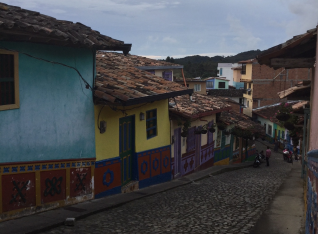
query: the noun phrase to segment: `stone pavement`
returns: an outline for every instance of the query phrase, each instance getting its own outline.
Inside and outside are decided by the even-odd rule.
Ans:
[[[144,198],[123,205],[77,221],[74,227],[61,226],[43,233],[147,233],[212,233],[219,234],[224,233],[229,234],[246,233],[250,233],[257,221],[268,207],[277,192],[291,170],[293,165],[283,161],[280,153],[274,153],[267,168],[264,161],[259,168],[247,167],[243,169],[210,176],[201,180]],[[265,149],[265,145],[257,144],[258,149]]]
[[[159,193],[190,184],[193,182],[209,177],[211,175],[215,175],[229,171],[237,170],[251,166],[251,162],[233,165],[217,166],[209,168],[208,169],[191,174],[185,177],[168,182],[145,188],[132,193],[120,194],[99,199],[92,200],[74,205],[44,212],[16,219],[3,222],[0,223],[0,234],[13,233],[17,234],[22,233],[39,233],[42,231],[62,225],[66,218],[73,217],[80,221],[76,223],[83,222],[79,219],[83,219],[88,216],[117,207],[135,200],[141,199]],[[97,233],[94,230],[93,233]]]
[[[270,167],[266,167],[265,162],[258,168],[251,167],[251,162],[242,164],[223,166],[216,166],[167,183],[149,187],[129,194],[122,194],[86,202],[71,206],[37,214],[18,219],[0,223],[0,233],[38,233],[47,229],[45,233],[217,233],[249,233],[262,214],[266,210],[293,166],[283,161],[280,153],[273,153],[270,163]],[[74,227],[61,226],[66,217],[75,217],[77,221]],[[257,143],[257,148],[261,150],[267,147],[263,144]],[[51,226],[56,228],[48,230]]]

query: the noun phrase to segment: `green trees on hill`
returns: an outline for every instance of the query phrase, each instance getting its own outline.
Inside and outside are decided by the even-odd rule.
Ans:
[[[192,78],[199,77],[203,78],[212,77],[217,77],[217,63],[236,63],[243,60],[253,59],[262,52],[259,50],[253,50],[236,54],[238,55],[223,57],[225,56],[216,56],[212,57],[196,55],[192,56],[188,56],[183,58],[175,58],[168,56],[165,61],[174,63],[179,64],[184,66],[184,73],[186,78]],[[174,76],[178,77],[182,77],[181,71],[175,71]]]

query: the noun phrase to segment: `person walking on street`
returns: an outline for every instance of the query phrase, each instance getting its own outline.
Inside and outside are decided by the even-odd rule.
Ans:
[[[266,158],[267,166],[269,166],[269,159],[271,155],[271,151],[268,145],[267,147],[266,154]]]

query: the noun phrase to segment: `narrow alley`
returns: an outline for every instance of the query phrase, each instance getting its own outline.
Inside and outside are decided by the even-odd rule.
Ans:
[[[217,233],[225,233],[229,234],[233,233],[250,233],[253,227],[262,214],[268,207],[276,193],[285,180],[292,168],[301,162],[294,162],[294,165],[288,163],[282,160],[281,153],[273,153],[270,162],[270,167],[266,167],[266,162],[263,162],[259,168],[250,167],[235,171],[225,173],[215,176],[187,185],[132,202],[116,208],[77,221],[74,227],[63,226],[44,232],[49,234],[58,233]],[[264,145],[258,144],[257,149],[265,149]]]

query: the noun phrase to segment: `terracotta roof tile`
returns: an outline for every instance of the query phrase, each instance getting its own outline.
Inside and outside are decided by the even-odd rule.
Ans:
[[[134,101],[152,97],[156,100],[165,99],[180,95],[192,93],[192,91],[181,85],[174,82],[169,81],[137,68],[132,64],[127,63],[123,64],[122,58],[126,61],[124,56],[108,56],[108,54],[115,54],[113,53],[101,53],[96,58],[96,68],[97,74],[95,84],[95,102],[97,103],[112,104],[131,105],[136,104]],[[101,93],[107,94],[104,97]]]
[[[197,93],[193,93],[192,96],[192,101],[191,101],[189,96],[187,95],[176,97],[172,99],[170,99],[169,103],[170,107],[169,109],[173,114],[180,115],[187,118],[193,118],[191,119],[198,118],[204,116],[210,115],[213,113],[217,113],[226,110],[230,109],[230,105],[227,104],[218,98]]]
[[[259,116],[263,118],[268,119],[272,122],[280,125],[280,121],[275,117],[275,113],[281,108],[280,105],[282,103],[277,103],[272,105],[266,106],[259,108],[253,110],[253,114],[259,115]],[[293,105],[299,102],[297,101],[293,101],[291,102],[287,102]]]
[[[127,65],[132,67],[161,66],[183,66],[181,65],[164,61],[160,60],[156,60],[140,56],[134,55],[129,54],[126,56],[120,53],[113,52],[109,52],[105,53],[101,51],[97,53],[98,58],[100,56],[107,57],[108,60],[119,66],[121,65],[125,66]]]
[[[265,135],[265,131],[263,126],[260,124],[253,121],[247,116],[243,114],[242,114],[232,111],[221,112],[220,120],[225,123],[231,125],[229,124],[234,124],[240,128],[243,129],[248,129],[252,131],[253,132],[257,132],[262,134]]]
[[[213,96],[217,96],[234,97],[243,97],[243,93],[244,94],[246,90],[242,89],[210,89],[209,91],[208,89],[208,94]]]
[[[69,21],[59,20],[52,17],[18,7],[0,3],[0,20],[1,40],[22,41],[28,41],[49,44],[70,46],[94,48],[94,49],[115,50],[125,51],[128,53],[132,45],[125,45],[123,41],[116,40],[101,34],[97,31],[91,29],[91,28],[80,23],[74,23]]]

